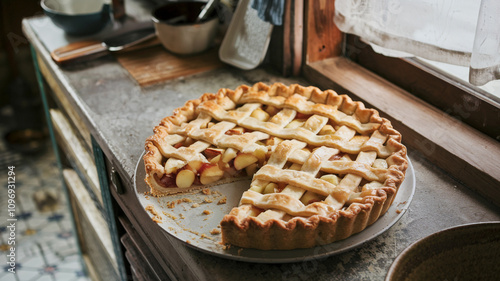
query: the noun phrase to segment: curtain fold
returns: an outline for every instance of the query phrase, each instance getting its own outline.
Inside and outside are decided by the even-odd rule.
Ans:
[[[357,35],[364,41],[372,46],[374,50],[387,56],[403,57],[414,56],[445,63],[470,67],[469,81],[475,85],[482,85],[492,80],[500,79],[500,0],[494,0],[356,0],[336,0],[335,14],[334,21],[341,31]]]
[[[490,81],[500,79],[500,0],[481,0],[481,6],[478,18],[470,65],[469,80],[473,85],[483,85]]]

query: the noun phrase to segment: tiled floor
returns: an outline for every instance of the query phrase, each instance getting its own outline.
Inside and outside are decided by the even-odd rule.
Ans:
[[[90,279],[85,275],[79,255],[71,218],[68,212],[67,200],[64,194],[61,179],[54,154],[48,140],[43,151],[33,155],[25,155],[8,150],[2,138],[0,142],[0,250],[0,281],[15,280],[31,280],[35,281],[48,280],[72,280],[85,281]],[[8,202],[8,177],[9,167],[14,167],[15,179],[15,217],[9,217],[10,213]],[[9,272],[10,247],[15,246],[15,268],[16,274]],[[51,210],[46,210],[35,202],[41,202],[40,198],[47,196],[44,207],[51,206]],[[11,241],[15,241],[15,245],[8,245],[9,237],[14,237]],[[15,223],[15,232],[11,232],[10,223]],[[34,199],[35,194],[39,196],[38,201]],[[0,131],[2,137],[4,132]],[[56,193],[56,198],[52,195]]]

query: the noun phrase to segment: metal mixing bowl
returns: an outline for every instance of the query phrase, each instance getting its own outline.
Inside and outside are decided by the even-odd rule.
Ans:
[[[172,2],[164,5],[154,10],[152,14],[152,19],[154,23],[157,36],[164,47],[170,52],[181,55],[188,55],[203,52],[212,46],[219,26],[219,19],[215,13],[211,14],[208,19],[199,23],[195,23],[196,18],[201,11],[206,2],[200,1],[183,1],[181,2]]]

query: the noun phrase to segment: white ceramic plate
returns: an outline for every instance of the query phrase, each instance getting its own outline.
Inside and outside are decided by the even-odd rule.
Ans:
[[[206,253],[225,258],[242,261],[262,263],[277,263],[298,262],[321,258],[347,251],[375,238],[387,230],[399,220],[410,205],[415,189],[415,177],[413,167],[410,161],[404,180],[393,203],[386,213],[373,224],[361,232],[346,239],[329,244],[306,249],[286,250],[273,250],[269,251],[231,247],[226,251],[220,243],[221,239],[220,234],[210,234],[214,229],[219,230],[218,225],[225,214],[229,213],[232,208],[237,206],[242,193],[251,185],[249,180],[225,184],[210,188],[211,194],[205,195],[201,191],[158,198],[147,195],[149,188],[144,181],[145,175],[144,164],[141,157],[136,167],[135,184],[135,190],[138,200],[150,217],[154,217],[150,211],[146,211],[146,207],[151,205],[161,218],[158,226],[174,237],[191,247]],[[219,201],[224,198],[228,199],[225,204],[219,204]],[[203,213],[206,209],[211,213]]]

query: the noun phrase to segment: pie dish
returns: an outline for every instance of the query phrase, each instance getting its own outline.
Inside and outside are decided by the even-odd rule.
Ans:
[[[241,247],[261,249],[287,249],[308,248],[341,240],[361,231],[374,222],[389,208],[403,180],[408,165],[405,146],[401,144],[401,134],[394,129],[389,120],[380,117],[376,110],[365,108],[363,104],[331,90],[322,91],[315,87],[292,85],[258,83],[252,86],[241,85],[235,90],[221,89],[215,94],[205,94],[198,99],[189,101],[170,116],[163,119],[154,130],[154,134],[146,140],[144,159],[146,181],[153,196],[164,196],[245,178],[253,177],[248,190],[243,193],[239,205],[221,220],[222,243]]]

